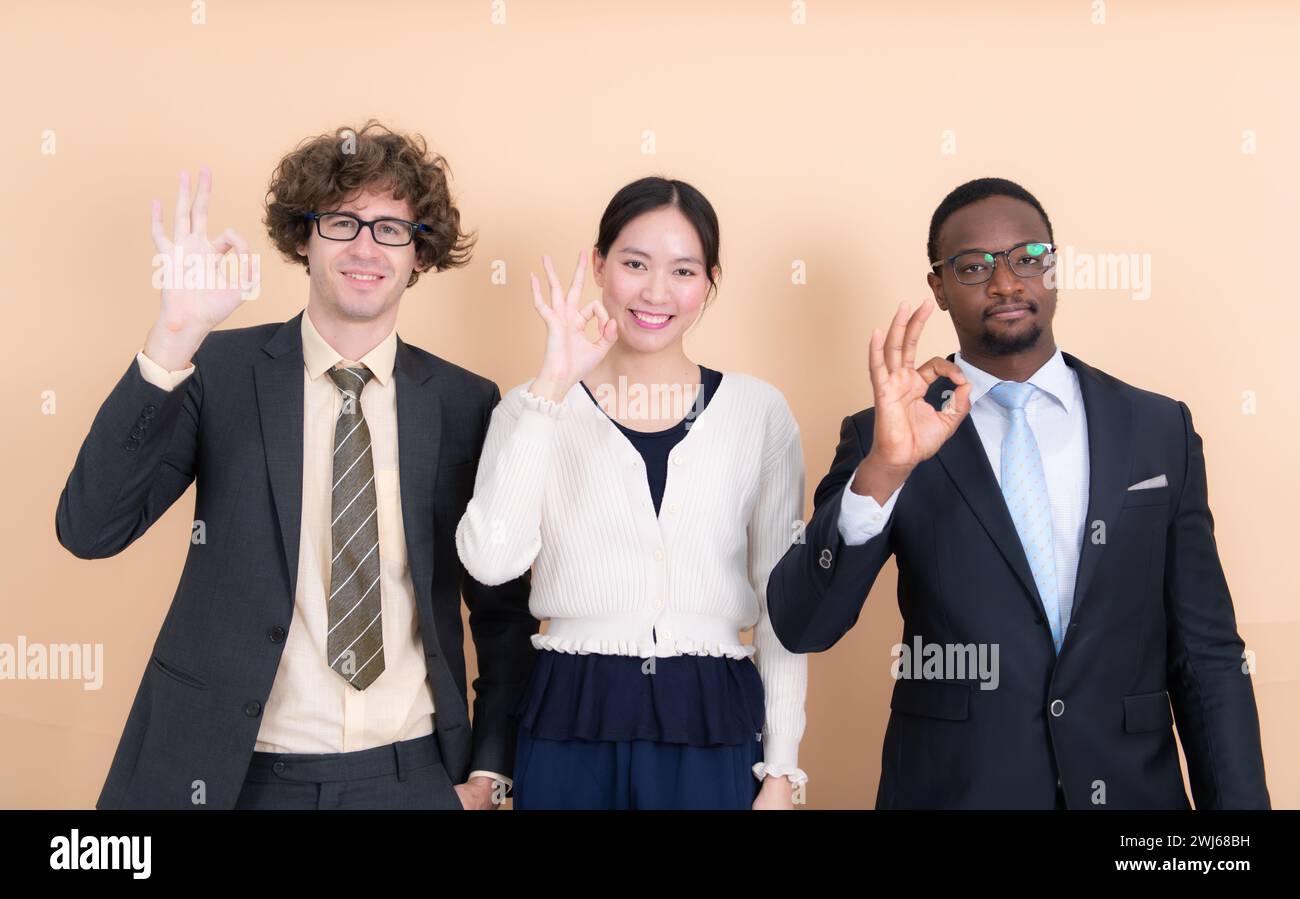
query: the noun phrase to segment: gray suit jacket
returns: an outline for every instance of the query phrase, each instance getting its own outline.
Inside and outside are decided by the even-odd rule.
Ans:
[[[232,808],[239,795],[291,622],[298,564],[303,454],[303,363],[300,314],[288,322],[213,332],[195,355],[196,373],[174,391],[165,391],[144,380],[134,359],[99,410],[59,501],[55,528],[61,544],[81,559],[116,555],[144,533],[194,481],[197,485],[194,518],[205,522],[206,542],[191,545],[179,584],[139,687],[97,808],[191,807],[195,780],[204,782],[208,808]],[[454,532],[473,490],[478,458],[500,390],[491,382],[398,339],[395,366],[401,507],[422,640],[436,708],[435,731],[447,773],[457,784],[476,768],[512,774],[515,727],[508,715],[536,657],[530,641],[539,624],[528,612],[529,575],[491,589],[467,576],[455,550]],[[468,606],[478,662],[472,732],[468,712],[460,596]]]

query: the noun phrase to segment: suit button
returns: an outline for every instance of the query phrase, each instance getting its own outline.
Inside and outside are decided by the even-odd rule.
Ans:
[[[128,439],[124,444],[124,448],[129,451],[135,451],[139,445],[139,441],[133,437]]]
[[[143,410],[143,414],[147,417],[153,417],[156,412],[156,406],[153,404],[147,404]]]
[[[824,549],[820,555],[818,560],[820,565],[823,569],[830,569],[832,565],[832,552],[828,549]]]
[[[261,704],[256,701],[250,701],[244,708],[244,712],[247,717],[254,718],[259,716],[261,711]]]
[[[273,771],[278,774],[282,774],[286,767],[285,763],[278,761],[273,764]]]
[[[268,636],[271,642],[276,643],[280,643],[285,639],[286,633],[285,629],[280,625],[275,626],[269,631]]]
[[[1053,717],[1061,717],[1063,714],[1065,705],[1062,699],[1057,699],[1052,701],[1050,708],[1051,713]]]

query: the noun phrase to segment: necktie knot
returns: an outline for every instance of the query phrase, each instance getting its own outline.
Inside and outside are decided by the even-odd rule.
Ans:
[[[1035,388],[1032,384],[1026,382],[1002,381],[990,388],[989,393],[998,404],[1011,411],[1022,410],[1026,405]]]
[[[327,372],[338,388],[345,396],[357,399],[366,385],[374,376],[374,372],[363,366],[358,367],[332,368]]]

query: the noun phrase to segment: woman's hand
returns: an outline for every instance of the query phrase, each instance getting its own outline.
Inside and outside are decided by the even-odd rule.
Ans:
[[[793,787],[787,777],[768,774],[763,779],[759,794],[752,805],[752,810],[793,810]]]
[[[535,307],[549,329],[541,371],[529,390],[534,395],[557,402],[561,402],[570,389],[597,366],[617,339],[617,322],[611,319],[599,299],[580,307],[586,267],[586,252],[579,255],[576,272],[566,295],[549,256],[544,256],[544,264],[550,285],[550,301],[544,300],[538,278],[530,273]],[[586,326],[594,315],[598,323],[597,339],[594,343],[586,337]]]

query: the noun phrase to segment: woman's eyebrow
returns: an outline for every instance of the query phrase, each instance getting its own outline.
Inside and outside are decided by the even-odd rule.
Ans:
[[[650,254],[644,251],[634,247],[624,247],[617,252],[641,256],[648,259],[652,258]],[[690,262],[699,265],[703,264],[698,258],[691,256],[679,257],[672,262]]]

